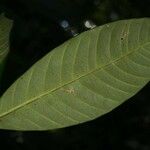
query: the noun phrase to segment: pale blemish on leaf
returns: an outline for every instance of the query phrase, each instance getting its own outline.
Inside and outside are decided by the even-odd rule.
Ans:
[[[129,34],[129,32],[127,28],[127,23],[124,31],[123,30],[121,37],[121,41],[125,40],[128,36]]]
[[[74,96],[75,92],[75,89],[72,87],[71,87],[67,89],[63,89],[63,91],[69,94],[73,94]]]

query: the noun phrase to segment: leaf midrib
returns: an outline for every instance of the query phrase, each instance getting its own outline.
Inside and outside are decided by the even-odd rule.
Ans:
[[[45,96],[62,88],[72,83],[78,81],[76,80],[80,80],[80,79],[89,75],[108,66],[114,63],[118,62],[123,59],[127,57],[137,51],[141,48],[142,48],[147,45],[150,44],[150,42],[147,42],[137,48],[131,51],[125,55],[124,55],[117,59],[108,63],[109,64],[106,64],[93,70],[92,70],[89,72],[71,81],[70,81],[63,85],[53,89],[54,90],[47,91],[43,93],[38,96],[28,100],[28,101],[25,102],[20,105],[17,106],[12,109],[8,110],[10,111],[5,112],[0,115],[0,119],[1,119],[10,114],[22,108],[22,107],[26,107],[25,106],[30,104],[40,99],[40,98]]]

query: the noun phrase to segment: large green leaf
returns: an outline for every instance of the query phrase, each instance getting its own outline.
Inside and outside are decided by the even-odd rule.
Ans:
[[[9,33],[12,25],[12,21],[9,20],[5,18],[3,14],[0,14],[0,76],[1,76],[3,65],[5,59],[8,53],[9,49]]]
[[[86,32],[75,38],[74,38],[55,49],[38,62],[10,87],[2,97],[0,101],[0,129],[27,130],[44,130],[60,128],[77,124],[94,119],[110,111],[134,95],[146,84],[150,81],[150,19],[133,19],[131,20],[126,20],[104,25],[93,30]]]

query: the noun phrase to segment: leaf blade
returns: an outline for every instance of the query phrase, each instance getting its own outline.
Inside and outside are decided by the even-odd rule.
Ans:
[[[5,18],[3,14],[0,14],[0,37],[1,35],[0,40],[0,75],[1,77],[4,62],[9,50],[9,33],[11,29],[12,23],[12,21],[8,20],[10,19]]]
[[[150,37],[147,33],[150,33],[150,19],[134,19],[132,20],[115,22],[84,33],[77,37],[65,43],[47,55],[33,66],[29,71],[13,84],[3,96],[0,101],[0,128],[19,130],[43,130],[60,128],[80,123],[94,119],[110,111],[138,92],[150,79],[150,70],[149,61],[140,55],[139,52],[143,53],[143,47],[148,54],[150,51]],[[9,100],[12,101],[11,105],[7,105]],[[15,123],[18,127],[14,128]]]

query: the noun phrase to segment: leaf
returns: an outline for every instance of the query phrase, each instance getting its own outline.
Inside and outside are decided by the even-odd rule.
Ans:
[[[3,14],[0,14],[0,77],[2,72],[4,61],[8,53],[9,49],[9,33],[12,25],[12,21],[11,21],[6,18],[5,18]]]
[[[111,23],[86,32],[77,37],[72,39],[55,49],[34,65],[19,79],[11,86],[1,98],[0,103],[0,129],[23,130],[50,130],[74,125],[92,120],[109,112],[121,104],[134,95],[150,81],[150,19],[133,19],[131,20],[127,20]]]

